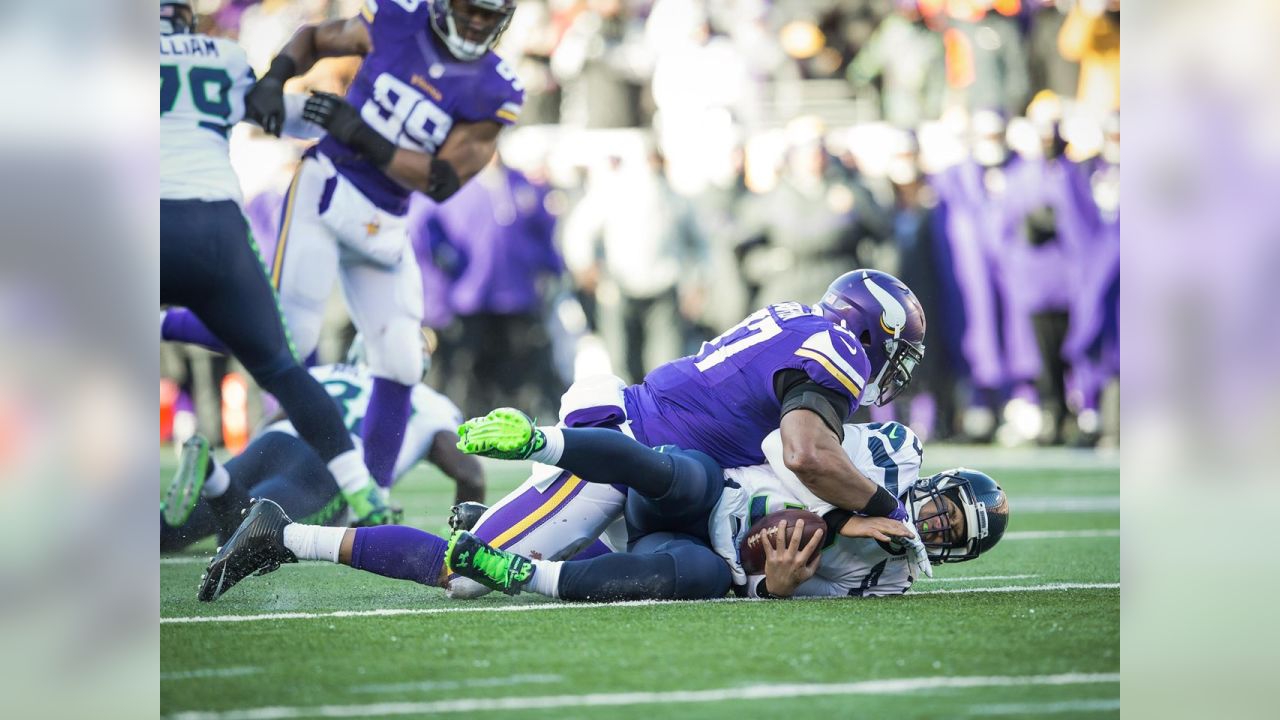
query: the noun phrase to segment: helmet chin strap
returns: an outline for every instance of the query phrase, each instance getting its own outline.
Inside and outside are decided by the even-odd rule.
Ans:
[[[880,396],[879,381],[880,377],[878,374],[877,378],[869,382],[864,386],[860,402],[860,406],[873,406]]]
[[[461,55],[460,59],[467,60],[475,60],[484,54],[486,48],[484,44],[468,41],[458,32],[456,23],[451,13],[446,15],[445,20],[449,32],[448,43],[452,51]]]
[[[869,406],[875,403],[881,397],[881,388],[887,371],[893,363],[897,342],[892,340],[886,342],[886,360],[874,378],[864,386],[860,406]]]

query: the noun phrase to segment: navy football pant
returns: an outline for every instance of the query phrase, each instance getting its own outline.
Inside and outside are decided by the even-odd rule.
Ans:
[[[249,498],[268,498],[278,503],[293,520],[310,524],[335,525],[342,519],[346,505],[335,481],[323,462],[309,445],[289,433],[269,432],[254,438],[245,451],[225,464],[232,481],[226,495],[211,501],[205,498],[200,499],[187,523],[177,528],[169,527],[161,517],[160,528],[161,552],[174,552],[209,536],[217,535],[221,543],[241,524],[240,512],[247,507]]]
[[[339,411],[321,385],[300,365],[292,349],[276,297],[238,204],[231,201],[161,200],[161,303],[188,307],[230,350],[263,389],[275,396],[300,434],[326,463],[354,447]]]
[[[620,433],[601,429],[564,429],[565,448],[558,465],[587,481],[623,484],[630,488],[624,509],[628,532],[628,552],[610,554],[586,560],[569,561],[562,565],[558,589],[562,600],[613,601],[645,599],[706,599],[724,596],[733,582],[726,563],[709,547],[708,520],[724,488],[723,470],[705,453],[668,446],[653,450]]]

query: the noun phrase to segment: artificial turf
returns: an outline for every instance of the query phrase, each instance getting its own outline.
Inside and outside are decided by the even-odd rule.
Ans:
[[[547,718],[762,717],[767,713],[820,717],[1108,717],[1119,713],[1119,471],[1115,464],[1093,455],[1010,453],[992,473],[1008,491],[1012,510],[1009,539],[977,562],[944,566],[902,598],[689,603],[546,608],[540,598],[493,596],[466,603],[448,600],[440,590],[325,564],[290,565],[268,576],[248,579],[213,604],[197,603],[194,590],[212,541],[161,561],[161,625],[161,701],[163,714],[229,718],[462,716]],[[420,468],[398,486],[394,497],[406,507],[406,523],[443,533],[453,487],[433,469]],[[490,500],[499,497],[524,477],[521,464],[487,464]],[[955,447],[926,455],[926,471],[992,456]],[[308,617],[237,622],[174,622],[184,617],[302,613]],[[334,617],[325,612],[406,609],[416,614]],[[542,609],[495,612],[495,608],[537,605]],[[172,472],[171,457],[166,450],[163,474]],[[1040,531],[1068,531],[1047,538]]]

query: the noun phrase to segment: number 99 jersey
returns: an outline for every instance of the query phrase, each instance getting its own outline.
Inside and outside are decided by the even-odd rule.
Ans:
[[[430,26],[430,3],[426,0],[367,0],[359,14],[368,29],[373,48],[363,62],[345,98],[360,113],[363,120],[384,137],[402,148],[432,154],[438,152],[456,122],[494,121],[504,125],[514,124],[523,105],[523,85],[509,66],[490,50],[474,61],[456,60],[438,41]],[[383,210],[399,216],[405,213],[410,192],[343,144],[326,135],[318,147],[366,198]]]
[[[229,160],[228,138],[231,127],[244,118],[244,95],[256,80],[243,51],[233,40],[197,34],[161,35],[160,42],[160,135],[161,199],[241,200],[240,184]]]

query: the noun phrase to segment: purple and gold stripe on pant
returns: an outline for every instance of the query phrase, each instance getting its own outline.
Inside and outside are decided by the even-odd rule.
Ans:
[[[280,227],[278,233],[276,246],[272,261],[270,278],[273,289],[279,291],[286,247],[288,240],[302,168],[300,163],[292,179],[282,211]]]
[[[543,493],[534,488],[530,487],[513,500],[500,508],[474,530],[475,534],[493,547],[504,549],[520,540],[547,521],[576,497],[587,483],[566,470]]]

